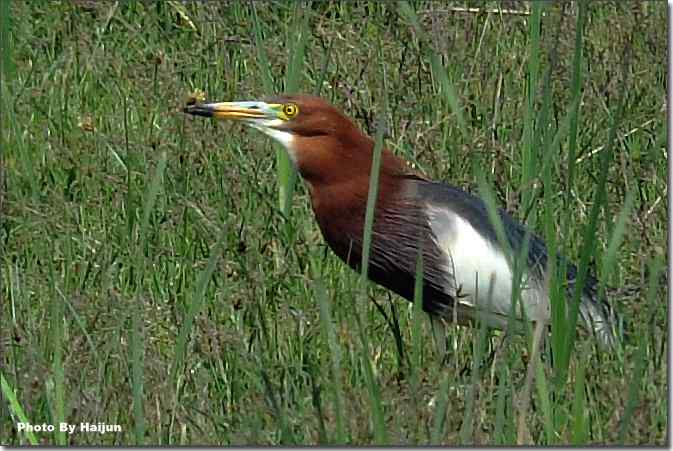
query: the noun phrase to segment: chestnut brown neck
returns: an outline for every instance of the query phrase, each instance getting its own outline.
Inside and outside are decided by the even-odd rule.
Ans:
[[[313,207],[317,216],[329,211],[341,215],[346,211],[364,211],[368,196],[369,182],[374,153],[374,141],[357,130],[357,134],[351,132],[342,135],[309,137],[297,137],[295,144],[298,155],[298,170],[309,186]],[[400,175],[409,172],[405,161],[395,156],[388,149],[383,149],[379,174],[379,200],[388,198],[396,188]],[[343,213],[336,213],[337,208]]]

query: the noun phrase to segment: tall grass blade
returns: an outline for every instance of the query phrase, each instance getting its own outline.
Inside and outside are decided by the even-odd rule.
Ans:
[[[638,400],[639,394],[643,385],[643,376],[648,363],[648,340],[655,332],[653,319],[658,299],[657,293],[659,288],[660,273],[663,267],[663,263],[661,257],[656,257],[650,262],[647,296],[648,313],[647,317],[649,321],[649,333],[641,333],[637,335],[638,339],[638,345],[637,350],[634,354],[636,361],[632,376],[629,384],[627,385],[628,391],[626,403],[622,417],[619,424],[619,429],[617,443],[625,445],[626,434],[633,418],[633,415],[638,404]]]
[[[571,443],[576,446],[585,445],[589,437],[588,421],[589,419],[586,410],[585,380],[586,368],[586,361],[579,358],[576,376],[573,404],[572,407]]]
[[[465,407],[462,424],[459,435],[461,446],[469,445],[474,443],[474,428],[478,415],[475,411],[475,399],[479,383],[480,368],[482,361],[488,335],[488,331],[485,319],[477,317],[478,333],[476,339],[473,340],[472,367],[470,380],[465,397]],[[493,284],[491,283],[489,287],[488,299],[492,299],[493,291]],[[475,293],[475,298],[478,294],[479,293]]]
[[[175,356],[171,372],[171,386],[175,387],[185,359],[185,352],[188,339],[192,330],[194,320],[196,316],[200,311],[205,297],[206,290],[214,272],[225,245],[225,239],[223,236],[213,249],[209,258],[205,269],[201,272],[195,288],[191,296],[191,300],[181,326],[175,347]]]
[[[138,269],[135,284],[135,294],[132,307],[130,331],[130,342],[131,376],[134,424],[134,432],[136,445],[143,445],[145,436],[144,393],[144,364],[145,346],[143,329],[144,313],[144,299],[142,292],[144,285],[146,252],[149,247],[148,231],[152,212],[158,197],[167,163],[167,152],[163,151],[161,155],[153,176],[145,191],[143,198],[142,215],[138,237],[138,242],[135,247],[135,264]]]
[[[572,188],[575,182],[576,159],[578,143],[578,127],[581,117],[581,100],[583,93],[583,41],[586,13],[586,2],[577,2],[577,12],[574,49],[572,67],[572,78],[570,84],[572,99],[569,117],[568,134],[567,167],[565,184],[566,188],[564,199],[564,215],[562,223],[562,236],[569,236],[570,228],[573,223],[572,216],[575,210],[571,207],[572,199]],[[557,302],[552,307],[552,352],[556,356],[566,352],[564,348],[567,340],[568,331],[567,322],[567,302]],[[555,387],[560,390],[564,383],[561,378],[557,377]],[[558,273],[564,270],[560,267]],[[562,250],[567,246],[561,246]]]
[[[147,231],[149,227],[150,217],[156,203],[157,197],[162,185],[163,178],[167,163],[167,151],[162,152],[153,177],[145,193],[143,203],[143,214],[140,229],[140,239],[143,248],[146,244],[145,241],[147,238]]]
[[[540,360],[540,356],[539,354],[534,357],[537,359],[536,366],[536,373],[535,380],[539,402],[542,413],[542,417],[541,419],[545,433],[546,439],[546,445],[552,445],[556,443],[556,435],[555,431],[554,418],[547,381],[547,377],[544,370],[545,366],[543,361]]]
[[[377,123],[372,165],[370,173],[368,197],[365,216],[361,267],[360,294],[356,310],[356,320],[361,343],[361,357],[372,408],[374,427],[374,440],[377,445],[386,445],[385,423],[383,416],[383,410],[378,383],[374,374],[369,354],[370,348],[365,326],[365,322],[363,309],[367,298],[367,277],[371,246],[375,207],[378,195],[379,173],[383,148],[384,124],[384,114],[382,113]]]
[[[28,418],[16,396],[13,388],[9,384],[1,371],[0,374],[0,384],[4,398],[7,402],[11,415],[16,418],[15,423],[33,424]],[[30,445],[36,446],[40,444],[31,429],[24,432],[24,433]]]
[[[628,90],[627,81],[627,73],[629,54],[627,54],[624,61],[621,87],[616,109],[611,121],[606,146],[601,152],[599,176],[595,186],[594,198],[589,215],[589,221],[584,229],[580,259],[575,289],[569,311],[568,320],[568,331],[565,346],[560,347],[558,371],[559,385],[565,381],[570,361],[570,357],[576,335],[576,327],[579,309],[579,304],[589,271],[589,263],[592,256],[595,252],[599,213],[607,203],[607,180],[617,135],[617,129],[621,121],[625,105],[626,94]]]
[[[144,400],[144,347],[143,320],[143,303],[141,299],[134,299],[132,309],[130,339],[131,377],[135,441],[136,445],[140,445],[144,444],[145,430],[145,421],[143,404]]]
[[[93,340],[92,336],[88,331],[85,324],[84,320],[82,317],[73,306],[72,304],[61,291],[62,290],[57,290],[60,296],[67,307],[70,314],[74,319],[80,329],[86,340],[89,347],[90,354],[97,362],[101,361],[98,349]]]
[[[422,347],[421,318],[423,314],[422,306],[423,300],[423,263],[422,248],[423,244],[419,243],[416,268],[414,292],[414,301],[412,309],[411,339],[412,341],[411,351],[408,357],[409,365],[409,381],[411,392],[414,393],[418,392],[419,386],[419,376],[422,366]],[[414,427],[413,431],[415,444],[419,442],[418,437],[421,415],[419,401],[415,396],[412,400],[414,410],[412,414],[414,417]],[[445,340],[444,336],[439,337],[435,336],[434,340]],[[445,357],[438,352],[440,361]],[[441,319],[436,319],[430,318],[430,321],[441,321]]]
[[[414,293],[414,302],[412,310],[413,315],[411,323],[411,351],[409,355],[409,367],[410,377],[412,384],[416,382],[417,374],[422,364],[422,338],[421,323],[423,312],[422,306],[423,300],[422,296],[423,278],[423,263],[422,259],[421,248],[419,248],[417,263],[416,275]],[[445,357],[443,355],[439,355],[440,359]],[[445,339],[445,337],[440,338]]]
[[[571,121],[569,125],[568,139],[567,166],[566,179],[565,183],[567,188],[564,198],[565,206],[565,215],[563,223],[563,236],[568,236],[568,231],[571,224],[571,215],[573,211],[570,207],[572,200],[572,192],[570,187],[574,186],[574,180],[575,176],[578,135],[578,124],[580,123],[581,115],[580,100],[583,93],[583,41],[586,11],[586,6],[585,2],[578,2],[577,5],[578,10],[577,14],[575,32],[575,41],[572,66],[572,78],[570,84],[570,88],[572,96],[572,114],[570,115]]]
[[[456,90],[453,84],[449,79],[446,68],[442,64],[437,54],[432,48],[429,42],[425,43],[426,48],[425,53],[430,62],[433,75],[438,81],[445,99],[451,110],[455,115],[463,138],[467,141],[468,135],[468,125],[464,117],[463,108]],[[398,8],[400,13],[414,29],[418,36],[420,41],[427,41],[427,35],[423,29],[414,10],[407,1],[399,1]]]
[[[539,60],[540,46],[540,32],[541,14],[543,6],[543,2],[531,2],[531,15],[529,21],[529,41],[527,93],[527,101],[524,116],[523,141],[521,164],[521,180],[519,186],[524,187],[530,187],[533,180],[537,174],[536,168],[537,164],[536,151],[538,143],[535,134],[535,115],[536,93],[540,68]],[[532,189],[525,189],[521,194],[521,204],[527,207],[532,204],[533,194]]]
[[[279,445],[284,446],[296,444],[296,440],[292,431],[287,422],[287,415],[282,407],[280,402],[277,398],[273,385],[269,379],[266,370],[261,366],[260,372],[267,398],[275,415],[275,419],[279,426],[280,432]]]
[[[494,438],[493,442],[497,445],[502,445],[513,441],[513,439],[507,436],[505,428],[509,425],[511,429],[511,420],[512,416],[507,410],[507,397],[513,395],[513,390],[510,392],[506,391],[512,386],[508,383],[507,361],[503,360],[498,367],[498,383],[496,395],[497,396],[496,407],[496,414],[494,432]],[[510,419],[510,424],[506,424],[506,419]],[[506,342],[501,346],[507,346]]]
[[[257,57],[256,59],[259,72],[261,74],[263,87],[266,95],[270,95],[274,93],[274,79],[272,71],[272,67],[268,59],[266,51],[266,47],[262,32],[262,27],[257,14],[257,6],[255,3],[251,3],[251,8],[253,23],[253,27],[255,43],[255,48],[257,52]]]
[[[433,416],[433,420],[430,438],[430,444],[436,446],[442,444],[442,441],[445,435],[445,426],[448,407],[448,396],[450,384],[450,375],[447,371],[438,392]]]
[[[290,43],[287,69],[285,83],[285,93],[294,93],[301,86],[302,70],[304,66],[305,52],[307,40],[310,33],[308,26],[312,2],[297,2],[295,4],[293,24],[288,30],[288,34],[286,38],[286,42]]]
[[[287,220],[292,197],[296,179],[296,174],[289,157],[284,149],[277,147],[276,152],[278,189],[278,204],[280,210]],[[262,34],[262,27],[257,12],[257,6],[252,2],[251,7],[253,22],[253,26],[259,71],[262,76],[262,82],[266,95],[276,94],[273,72],[266,51],[265,41]],[[306,33],[302,32],[299,40],[293,42],[288,60],[288,67],[286,83],[286,90],[294,90],[298,81],[299,69],[295,67],[296,61],[293,54],[303,62],[304,45]],[[300,10],[298,2],[295,9],[295,24]]]
[[[321,65],[321,69],[320,74],[314,87],[313,95],[319,96],[328,74],[329,65],[332,55],[332,51],[335,39],[336,38],[329,39],[329,45],[325,52]]]
[[[623,206],[618,215],[610,236],[607,247],[603,259],[601,274],[606,282],[610,274],[613,274],[617,264],[617,253],[626,233],[628,223],[633,207],[635,196],[633,191],[627,191]]]
[[[331,389],[333,398],[336,434],[335,443],[341,445],[346,444],[347,437],[344,425],[344,412],[343,389],[341,381],[342,376],[340,351],[332,321],[330,307],[325,288],[320,282],[316,281],[314,285],[316,298],[317,298],[320,310],[320,318],[322,330],[326,337],[330,352],[331,374],[332,380]]]
[[[52,361],[52,376],[48,378],[47,389],[50,395],[53,422],[52,424],[57,425],[65,421],[65,388],[63,358],[64,334],[64,304],[54,293],[50,305],[50,342]],[[65,432],[55,429],[56,444],[64,447],[67,443]],[[52,279],[53,291],[56,291],[56,275],[52,268],[50,276]]]
[[[293,26],[289,30],[286,40],[290,45],[285,84],[285,92],[294,93],[299,89],[302,71],[304,63],[306,41],[309,35],[308,22],[311,1],[305,6],[302,1],[295,3]],[[297,173],[286,151],[277,149],[277,175],[279,183],[279,205],[284,217],[288,219],[297,178]]]
[[[4,194],[7,190],[6,183],[6,165],[5,158],[6,150],[12,138],[16,139],[15,122],[11,118],[10,101],[14,96],[10,95],[10,92],[15,92],[10,87],[14,78],[15,72],[14,62],[12,57],[13,51],[11,28],[11,2],[0,2],[0,78],[3,80],[0,84],[0,128],[4,131],[0,136],[0,194],[0,213],[4,213]],[[32,176],[33,183],[37,184],[37,178]],[[33,165],[29,163],[24,167],[29,168]]]
[[[494,195],[490,186],[486,180],[486,175],[481,167],[475,164],[472,166],[478,182],[479,193],[486,207],[488,218],[495,231],[498,242],[502,249],[504,254],[512,268],[513,277],[512,294],[512,304],[508,321],[508,330],[517,330],[521,328],[517,326],[518,318],[524,319],[527,315],[523,308],[519,303],[524,280],[523,279],[527,269],[529,244],[530,244],[530,234],[525,235],[520,249],[515,253],[509,241],[505,232],[504,226],[500,218]],[[525,323],[522,332],[527,335],[527,339],[531,337],[530,325]]]

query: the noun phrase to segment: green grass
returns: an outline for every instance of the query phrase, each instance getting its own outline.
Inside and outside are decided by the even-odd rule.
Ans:
[[[2,196],[2,390],[4,399],[0,443],[68,445],[417,444],[667,444],[667,283],[664,273],[667,252],[665,82],[665,5],[652,2],[630,5],[601,3],[569,4],[510,2],[507,7],[522,14],[458,11],[462,8],[498,9],[499,3],[362,2],[256,5],[241,3],[112,3],[79,1],[50,4],[39,2],[3,2],[2,11]],[[554,311],[550,334],[536,358],[531,349],[532,329],[521,337],[448,326],[446,341],[449,357],[442,365],[427,318],[416,306],[362,280],[327,250],[313,217],[307,194],[278,145],[253,130],[185,116],[179,110],[194,89],[204,89],[211,100],[253,99],[284,90],[317,93],[341,107],[367,133],[432,177],[484,195],[492,206],[504,207],[605,284],[611,301],[627,320],[624,347],[610,354],[597,351],[592,340],[561,321],[563,308]],[[16,423],[26,420],[34,424],[83,421],[121,425],[122,433],[22,433]],[[554,299],[564,298],[557,276],[549,282]]]

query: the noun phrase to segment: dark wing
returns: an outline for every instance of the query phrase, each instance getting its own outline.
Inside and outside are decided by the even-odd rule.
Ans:
[[[460,189],[441,183],[416,180],[420,197],[434,204],[443,205],[459,214],[496,246],[500,247],[495,228],[491,222],[486,205],[481,199]],[[614,328],[618,327],[619,319],[614,311],[604,299],[598,297],[598,280],[588,273],[583,287],[580,306],[580,315],[586,327],[597,332],[601,341],[610,345],[614,340]],[[498,214],[503,226],[506,237],[515,257],[528,242],[527,261],[528,269],[534,277],[539,277],[541,281],[545,276],[549,255],[546,245],[543,240],[509,215],[506,211],[499,209]],[[576,266],[563,255],[556,253],[557,266],[565,268],[567,287],[567,298],[571,299],[574,294],[577,280],[578,271]]]

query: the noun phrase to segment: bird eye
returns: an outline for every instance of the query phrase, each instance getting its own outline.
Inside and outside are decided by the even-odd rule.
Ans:
[[[287,104],[283,105],[283,112],[288,119],[290,119],[296,116],[298,112],[298,108],[296,104],[288,103],[290,104]]]

